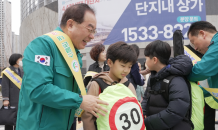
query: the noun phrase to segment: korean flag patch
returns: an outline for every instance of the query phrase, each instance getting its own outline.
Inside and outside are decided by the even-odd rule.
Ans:
[[[37,62],[43,65],[50,66],[50,56],[39,55],[35,55],[35,62]]]

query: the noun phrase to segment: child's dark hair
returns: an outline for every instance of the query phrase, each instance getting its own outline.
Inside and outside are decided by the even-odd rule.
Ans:
[[[132,53],[134,52],[134,50],[131,46],[124,42],[120,41],[118,42],[117,42],[113,44],[111,44],[107,50],[107,54],[106,55],[107,59],[111,59],[113,63],[117,60],[124,62],[124,63],[131,62],[134,64],[135,64],[137,60],[137,56],[136,53]]]
[[[139,51],[140,51],[138,46],[135,44],[130,45],[132,46],[135,51],[137,55],[138,58],[139,55]]]
[[[159,40],[155,40],[157,41],[154,41],[147,45],[144,51],[144,55],[151,58],[156,57],[158,58],[161,63],[167,65],[171,54],[171,48],[169,44],[165,42]]]

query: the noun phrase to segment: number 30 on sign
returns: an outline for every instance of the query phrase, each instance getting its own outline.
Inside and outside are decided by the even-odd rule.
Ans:
[[[109,118],[109,122],[111,130],[145,130],[144,120],[141,107],[136,99],[137,98],[131,97],[128,97],[121,99],[116,102],[113,106],[110,112]]]

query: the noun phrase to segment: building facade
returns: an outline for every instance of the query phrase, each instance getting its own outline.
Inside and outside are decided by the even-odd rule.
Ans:
[[[19,39],[19,35],[16,35],[13,31],[12,33],[12,53],[21,53],[21,51]]]
[[[218,31],[218,12],[216,8],[218,7],[218,1],[216,0],[205,0],[206,6],[205,4],[206,10],[206,20],[214,25]],[[95,62],[91,59],[91,58],[89,53],[91,49],[91,47],[88,47],[86,48],[82,50],[81,51],[82,55],[83,53],[83,69],[89,70],[88,69],[88,67],[93,63]],[[132,43],[130,44],[135,44],[139,46],[140,50],[140,54],[138,58],[138,61],[142,64],[143,64],[145,60],[144,53],[144,48],[151,42],[141,42],[139,43]],[[171,56],[173,56],[173,40],[168,40],[170,41],[164,41],[170,44],[172,52],[171,50]],[[190,41],[188,40],[184,40],[184,44],[186,45],[190,43]],[[108,47],[108,45],[106,45],[106,50]],[[184,1],[186,0],[182,0]]]
[[[1,0],[0,3],[0,69],[1,69],[9,65],[8,62],[9,56],[11,55],[12,51],[12,41],[11,24],[11,2],[10,2],[7,0]]]
[[[48,5],[53,2],[58,1],[56,0],[21,0],[21,20],[22,22],[25,18],[36,10],[47,5]]]
[[[22,18],[21,17],[22,21],[20,31],[20,42],[22,43],[21,52],[23,52],[27,45],[34,39],[38,36],[42,35],[55,29],[58,25],[58,4],[57,0],[41,0],[42,4],[43,2],[43,7],[40,3],[39,0],[21,0],[21,1],[26,4],[21,4],[21,10],[23,14],[21,14]],[[206,17],[207,21],[212,23],[218,30],[218,12],[216,8],[218,7],[218,3],[217,0],[205,0],[206,4]],[[90,65],[94,62],[91,58],[89,54],[91,47],[86,47],[86,48],[80,51],[83,55],[83,62],[82,73],[84,74]],[[142,63],[145,61],[144,54],[144,48],[151,42],[142,42],[138,43],[133,43],[138,45],[140,49],[139,61]],[[169,43],[172,48],[173,46],[173,41],[172,40],[168,41],[165,41]],[[189,44],[189,40],[185,40],[184,42],[185,44]],[[30,5],[30,3],[34,3],[35,1],[35,5]],[[106,45],[106,50],[108,47],[108,45]],[[38,7],[34,8],[36,4],[37,6]]]
[[[41,7],[41,4],[36,2],[39,6],[33,11],[30,13],[30,9],[27,9],[27,5],[22,5],[21,3],[21,12],[23,12],[24,14],[21,13],[21,22],[20,31],[19,35],[20,35],[19,39],[21,44],[21,53],[23,53],[28,44],[37,37],[44,34],[49,32],[55,29],[58,25],[58,2],[57,0],[53,0],[53,2],[50,1],[52,0],[47,0],[47,4],[48,2],[52,2],[46,5],[45,6],[46,2],[43,0],[43,6]],[[21,0],[21,2],[28,3],[29,1],[29,4],[31,0]],[[23,11],[24,8],[27,11]]]

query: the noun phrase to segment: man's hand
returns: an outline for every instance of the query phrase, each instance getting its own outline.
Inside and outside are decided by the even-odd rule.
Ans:
[[[102,115],[102,116],[106,116],[105,115],[102,111],[107,112],[107,110],[103,107],[98,104],[108,105],[108,103],[101,100],[99,100],[99,98],[95,96],[89,95],[85,95],[84,97],[83,95],[83,100],[80,106],[80,108],[91,113],[96,117],[98,118],[99,116],[95,113],[98,113]]]
[[[9,101],[8,100],[4,100],[3,103],[3,105],[6,106],[4,107],[9,106]]]
[[[148,117],[146,116],[145,114],[144,118]]]

